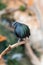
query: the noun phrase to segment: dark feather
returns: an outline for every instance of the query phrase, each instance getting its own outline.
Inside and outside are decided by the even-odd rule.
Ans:
[[[23,39],[21,38],[25,38],[28,37],[29,39],[30,34],[30,30],[28,26],[27,25],[16,22],[15,21],[13,25],[15,28],[14,29],[14,33],[17,37]]]

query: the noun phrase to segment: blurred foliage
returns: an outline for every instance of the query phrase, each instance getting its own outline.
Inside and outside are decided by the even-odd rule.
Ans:
[[[19,8],[20,11],[25,11],[26,9],[26,7],[21,5]]]
[[[15,48],[10,51],[8,58],[11,58],[12,55],[16,53],[22,53],[24,56],[25,54],[24,50],[22,46],[19,46]]]
[[[1,42],[0,43],[0,53],[7,47],[7,45],[6,47],[7,41],[3,41]]]
[[[8,6],[6,4],[2,3],[0,3],[0,10],[2,10],[6,8]]]
[[[13,44],[18,41],[17,40],[17,39],[15,35],[8,30],[2,25],[0,23],[0,34],[6,36],[7,38],[8,43]]]
[[[2,14],[1,18],[4,19],[7,17],[7,14]]]
[[[20,65],[20,64],[17,60],[13,59],[15,60],[8,59],[7,64],[10,65]]]

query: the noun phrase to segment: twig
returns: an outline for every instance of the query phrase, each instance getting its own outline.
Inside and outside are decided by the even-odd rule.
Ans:
[[[10,51],[12,51],[10,50],[21,45],[25,43],[25,41],[24,41],[11,45],[9,45],[0,55],[0,57],[2,57]]]
[[[35,65],[40,65],[40,62],[38,58],[34,53],[31,47],[30,46],[30,45],[28,38],[25,45],[26,51],[27,56],[30,58],[32,64]]]

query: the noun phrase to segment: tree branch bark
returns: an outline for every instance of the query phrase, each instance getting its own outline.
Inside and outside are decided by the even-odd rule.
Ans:
[[[23,41],[12,45],[9,45],[0,55],[0,59],[2,57],[14,48],[19,46],[26,43],[24,42],[26,41]]]
[[[30,46],[29,41],[27,38],[25,46],[26,50],[26,54],[30,59],[32,64],[35,65],[41,65],[39,60],[37,56],[35,55]]]

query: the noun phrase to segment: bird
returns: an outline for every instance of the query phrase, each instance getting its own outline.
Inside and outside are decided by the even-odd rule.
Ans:
[[[14,21],[12,25],[14,28],[14,33],[19,39],[21,42],[24,38],[28,37],[29,39],[30,34],[30,30],[28,26],[26,25],[15,21],[15,23]]]

